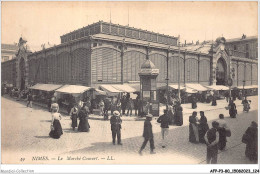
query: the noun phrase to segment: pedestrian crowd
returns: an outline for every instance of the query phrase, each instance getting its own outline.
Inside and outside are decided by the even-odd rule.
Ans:
[[[108,111],[111,110],[111,116],[110,120],[112,136],[112,143],[115,145],[117,138],[117,144],[122,146],[121,134],[122,122],[121,115],[132,116],[134,111],[134,115],[145,116],[143,133],[144,141],[139,151],[140,156],[148,141],[150,144],[150,153],[154,154],[155,145],[151,122],[153,117],[150,113],[150,102],[141,101],[139,94],[134,101],[131,97],[129,93],[128,93],[120,98],[114,98],[110,101],[106,98],[98,100],[99,102],[92,100],[92,101],[88,99],[84,101],[74,102],[69,113],[71,121],[71,126],[73,131],[76,131],[76,127],[79,132],[90,132],[90,125],[88,121],[89,114],[93,112],[94,105],[98,106],[100,110],[100,115],[104,116],[104,120],[108,120]],[[226,122],[223,114],[219,114],[219,119],[212,122],[212,127],[210,129],[204,112],[200,110],[200,118],[197,117],[197,113],[195,110],[189,118],[189,142],[197,144],[200,143],[206,144],[207,150],[206,160],[208,164],[216,164],[217,162],[218,150],[223,151],[226,147],[227,137],[231,137],[231,131]],[[166,148],[167,144],[167,139],[169,132],[169,125],[183,126],[183,109],[180,100],[175,97],[171,97],[168,103],[168,107],[164,112],[157,120],[161,128],[161,142],[162,148]],[[258,127],[257,123],[253,121],[244,134],[241,141],[246,144],[246,148],[245,155],[251,160],[257,160],[258,154]],[[48,107],[52,117],[49,136],[56,139],[59,139],[63,133],[62,127],[60,121],[62,120],[62,116],[59,112],[59,103],[55,96],[53,96],[48,104]],[[227,102],[229,102],[227,109],[229,110],[229,114],[231,118],[236,118],[237,112],[236,104],[234,103],[235,97],[232,98],[228,98]],[[25,93],[27,100],[27,107],[32,108],[33,97],[31,91],[29,90]],[[244,112],[249,112],[251,101],[245,97],[242,101]],[[195,95],[192,97],[191,104],[193,109],[197,108],[197,99]],[[217,106],[217,101],[213,93],[212,105]]]

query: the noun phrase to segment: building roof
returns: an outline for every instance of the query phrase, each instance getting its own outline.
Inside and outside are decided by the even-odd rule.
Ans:
[[[231,42],[235,42],[244,41],[256,39],[257,41],[258,37],[259,36],[247,36],[249,37],[245,36],[245,38],[243,37],[237,38],[227,39],[226,42],[230,43]]]
[[[178,38],[176,37],[171,36],[157,33],[149,31],[127,26],[100,21],[92,24],[69,33],[60,36],[61,40],[61,44],[67,42],[88,36],[90,36],[101,33],[109,35],[121,36],[123,37],[141,40],[158,43],[161,43],[169,45],[177,45],[177,42]]]
[[[17,45],[13,44],[1,44],[1,49],[4,50],[2,49],[9,50],[18,51],[19,47]]]
[[[185,46],[184,44],[183,48],[187,49],[187,50],[199,52],[206,54],[208,54],[212,46],[212,44],[214,45],[217,43],[215,42],[212,43],[212,41],[203,41],[205,42],[194,44],[188,44]]]

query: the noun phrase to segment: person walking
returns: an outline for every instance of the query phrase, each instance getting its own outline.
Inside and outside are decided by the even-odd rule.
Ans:
[[[170,104],[168,107],[168,112],[167,113],[170,120],[170,121],[169,125],[174,125],[175,123],[176,117],[176,113],[175,113],[173,108]]]
[[[199,139],[198,124],[199,124],[197,116],[197,112],[195,111],[191,114],[193,115],[189,117],[189,142],[195,143],[199,143]]]
[[[128,116],[129,115],[129,111],[130,111],[130,116],[132,116],[132,110],[134,106],[134,104],[132,98],[129,98],[127,104],[127,112],[126,116]]]
[[[104,114],[104,107],[105,105],[102,99],[101,99],[99,103],[100,112],[100,116],[103,116]]]
[[[115,144],[115,140],[117,135],[117,141],[118,145],[122,145],[121,140],[121,128],[122,120],[120,119],[120,115],[119,111],[115,111],[114,110],[113,115],[110,119],[111,128],[112,134],[112,140],[114,146]]]
[[[59,106],[57,102],[55,101],[57,101],[56,98],[53,97],[51,100],[52,100],[51,108],[51,112],[54,112],[52,111],[57,110],[58,113],[59,111]]]
[[[167,137],[169,129],[170,118],[169,117],[167,113],[167,110],[164,110],[164,114],[160,116],[157,120],[158,123],[161,123],[160,127],[161,125],[162,144],[162,148],[165,148],[166,146]]]
[[[246,148],[245,153],[246,157],[248,157],[250,161],[257,160],[258,156],[258,124],[254,121],[252,121],[250,127],[248,127],[244,135],[243,134],[242,142],[246,144]]]
[[[72,121],[71,127],[72,127],[74,131],[76,127],[78,127],[77,119],[78,117],[78,112],[77,103],[74,103],[74,105],[72,109],[71,107],[70,116],[72,117],[70,117]]]
[[[139,99],[140,101],[139,97],[140,98],[138,94],[135,100],[134,99],[134,104],[135,116],[139,115]]]
[[[116,109],[121,115],[121,109],[122,111],[121,106],[121,102],[118,98],[116,105]]]
[[[229,114],[231,118],[236,118],[237,113],[236,104],[232,101],[234,100],[230,100],[229,107]]]
[[[226,139],[227,135],[227,129],[228,129],[226,121],[224,120],[224,116],[223,114],[219,114],[219,120],[216,121],[219,123],[218,131],[219,133],[219,142],[218,144],[219,150],[223,150],[226,146],[227,138]]]
[[[126,106],[127,104],[127,100],[126,95],[123,95],[122,99],[121,100],[122,111],[122,115],[125,115]]]
[[[150,142],[150,154],[155,154],[154,149],[155,149],[153,135],[152,126],[151,121],[153,116],[151,114],[147,114],[149,115],[146,115],[146,119],[144,123],[144,127],[143,132],[144,141],[139,151],[139,154],[142,155],[142,151],[145,147],[148,141]]]
[[[180,102],[177,102],[175,109],[175,119],[174,123],[178,126],[182,126],[183,124],[183,109]]]
[[[51,132],[50,130],[49,136],[55,139],[59,139],[60,137],[63,133],[62,128],[60,122],[60,121],[62,118],[61,114],[59,113],[58,112],[57,108],[54,108],[52,111],[51,129]]]
[[[208,130],[204,137],[207,147],[207,153],[206,158],[207,164],[217,164],[218,147],[219,138],[219,134],[217,130],[219,125],[219,123],[215,121],[213,121],[212,124],[212,128]]]
[[[90,130],[90,126],[88,120],[89,109],[86,105],[86,103],[84,103],[82,108],[80,110],[78,114],[79,119],[80,121],[78,127],[78,131],[83,132],[89,132]]]
[[[249,99],[248,101],[246,96],[245,98],[242,102],[243,106],[243,112],[247,112],[248,114],[250,107],[250,101]]]
[[[192,109],[196,109],[197,107],[197,99],[194,93],[192,96]]]
[[[199,142],[201,143],[205,143],[204,137],[206,133],[209,129],[209,126],[208,125],[206,116],[205,116],[203,111],[200,111],[200,117],[201,115],[199,122]]]
[[[217,102],[215,93],[213,93],[212,98],[212,106],[217,106]]]
[[[27,96],[27,108],[30,104],[30,108],[32,108],[32,95],[30,91]]]

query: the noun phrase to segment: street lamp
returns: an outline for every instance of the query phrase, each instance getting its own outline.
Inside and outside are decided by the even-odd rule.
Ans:
[[[166,80],[165,78],[166,82],[166,88],[167,86],[166,91],[167,96],[166,105],[166,110],[168,110],[169,96],[169,84],[168,69],[169,60],[169,56],[170,46],[167,51],[166,64],[167,65],[166,68],[167,71],[166,76]]]
[[[245,83],[247,81],[243,80],[243,98],[245,95],[244,89]]]
[[[178,97],[181,104],[180,91],[180,71],[179,73],[180,69],[180,62],[179,64],[180,56],[180,36],[179,34],[178,41]]]

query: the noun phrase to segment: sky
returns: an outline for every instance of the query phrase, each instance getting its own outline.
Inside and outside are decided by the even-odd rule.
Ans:
[[[142,29],[172,36],[180,37],[182,44],[185,39],[188,43],[194,41],[214,40],[218,37],[222,36],[227,39],[241,37],[243,33],[249,36],[258,35],[258,8],[257,1],[252,2],[237,2],[233,1],[227,2],[167,2],[103,2],[89,2],[85,1],[75,2],[41,2],[2,2],[1,9],[1,43],[8,43],[10,44],[17,43],[20,37],[26,38],[28,44],[32,51],[36,51],[41,50],[41,45],[48,42],[52,45],[56,45],[60,44],[60,36],[67,33],[83,27],[101,20],[118,24]]]

